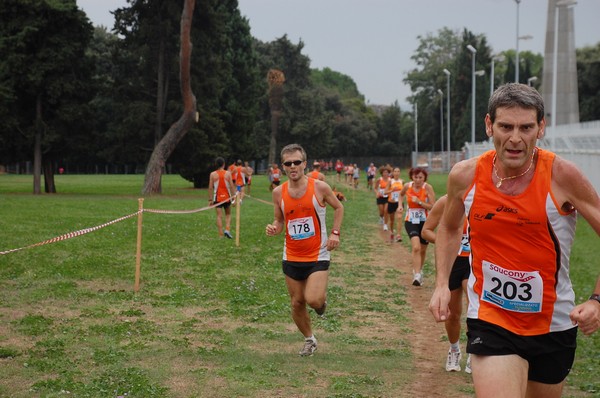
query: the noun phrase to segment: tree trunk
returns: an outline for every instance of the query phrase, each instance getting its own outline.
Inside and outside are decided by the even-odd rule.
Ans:
[[[281,115],[281,111],[277,110],[271,110],[271,132],[269,150],[268,161],[269,166],[275,163],[276,157],[277,137],[279,120]]]
[[[33,177],[33,194],[41,194],[41,175],[42,153],[41,145],[43,132],[42,105],[42,99],[41,94],[38,94],[36,101],[36,114],[35,125],[34,148]]]
[[[161,178],[163,170],[167,160],[181,140],[189,130],[196,119],[196,99],[191,89],[190,72],[190,63],[192,46],[190,37],[195,0],[185,0],[181,18],[180,39],[181,43],[180,56],[180,80],[183,105],[183,112],[180,118],[171,126],[166,134],[155,147],[149,161],[146,171],[144,185],[142,191],[143,195],[161,193]]]
[[[47,193],[56,193],[56,189],[54,177],[54,172],[51,161],[44,161],[44,165],[43,169],[44,173],[45,191]]]
[[[154,145],[156,146],[160,141],[162,137],[162,123],[164,119],[164,102],[166,96],[164,90],[165,80],[166,80],[164,71],[165,71],[164,65],[165,51],[164,39],[162,36],[160,39],[158,59],[157,86],[156,111],[155,128],[155,134]]]
[[[271,133],[269,149],[269,157],[268,161],[270,165],[274,163],[276,158],[278,128],[279,120],[282,114],[283,108],[283,84],[285,81],[285,77],[282,71],[275,69],[270,69],[267,74],[267,78],[269,89],[268,93],[269,99],[269,103],[271,114]]]

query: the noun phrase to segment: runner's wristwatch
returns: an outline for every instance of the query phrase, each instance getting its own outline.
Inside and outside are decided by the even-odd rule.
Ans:
[[[340,234],[340,231],[337,229],[332,229],[331,232],[332,234],[338,236],[339,238]]]
[[[599,302],[600,304],[600,294],[592,294],[589,298],[589,300],[593,300]]]

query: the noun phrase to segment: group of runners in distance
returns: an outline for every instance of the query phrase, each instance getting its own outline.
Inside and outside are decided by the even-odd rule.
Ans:
[[[600,274],[591,288],[589,298],[577,304],[570,277],[569,256],[579,213],[600,236],[600,197],[585,175],[573,164],[535,145],[545,132],[545,112],[542,98],[534,88],[518,83],[508,83],[498,88],[490,98],[485,123],[486,133],[494,144],[494,150],[456,164],[448,175],[447,194],[437,200],[426,169],[417,167],[408,170],[410,181],[404,182],[397,167],[369,165],[366,170],[368,190],[374,192],[381,227],[391,242],[402,241],[399,219],[403,221],[410,243],[414,287],[423,284],[423,267],[428,243],[435,243],[435,283],[429,307],[435,321],[444,323],[449,341],[446,371],[460,371],[462,354],[459,346],[463,298],[467,298],[466,331],[466,372],[472,373],[476,397],[557,398],[561,396],[566,378],[574,362],[577,332],[589,335],[600,329]],[[344,205],[326,182],[317,162],[307,173],[307,154],[299,144],[289,144],[281,150],[282,173],[274,164],[270,172],[274,217],[264,230],[269,237],[284,233],[282,269],[290,298],[291,316],[305,341],[298,355],[311,356],[318,348],[311,324],[310,307],[321,317],[327,309],[327,289],[331,251],[340,246]],[[348,171],[339,160],[334,167],[337,181],[348,180]],[[332,230],[327,229],[325,218],[327,204],[334,210]],[[217,159],[218,173],[223,167],[222,159]],[[286,175],[288,180],[280,183],[280,173]],[[212,202],[219,202],[215,187]]]
[[[402,238],[400,222],[396,223],[396,219],[404,221],[404,227],[411,243],[411,254],[413,269],[413,286],[421,286],[423,280],[422,271],[426,256],[428,241],[422,238],[421,232],[429,211],[435,202],[435,194],[431,185],[427,183],[428,171],[423,168],[417,167],[409,169],[409,177],[411,181],[406,183],[400,178],[401,168],[386,165],[379,168],[380,177],[375,180],[373,184],[379,216],[379,221],[384,231],[389,232],[391,242],[401,242]],[[406,200],[406,209],[403,207]]]

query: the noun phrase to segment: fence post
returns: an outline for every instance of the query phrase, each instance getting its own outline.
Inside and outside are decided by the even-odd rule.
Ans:
[[[135,278],[134,287],[134,291],[136,294],[139,290],[140,279],[141,269],[141,255],[142,233],[143,206],[144,198],[138,198],[138,223],[137,236],[136,259]]]
[[[236,243],[236,247],[239,247],[240,243],[239,244],[240,228],[240,220],[241,206],[241,202],[242,202],[240,193],[239,190],[236,194],[235,200],[237,204],[236,207],[236,232],[235,237]]]

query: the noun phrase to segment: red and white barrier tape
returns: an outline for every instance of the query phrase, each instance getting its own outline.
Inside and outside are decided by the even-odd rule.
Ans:
[[[230,199],[235,199],[235,197],[231,197],[218,203],[208,206],[203,207],[198,209],[186,210],[172,210],[150,209],[144,209],[143,212],[162,214],[190,214],[199,212],[211,209],[230,201]]]
[[[0,252],[0,255],[3,255],[19,251],[26,249],[40,246],[66,240],[87,234],[108,226],[138,215],[140,211],[134,213],[114,220],[98,226],[92,227],[69,233],[53,238],[34,244],[15,249],[8,250]],[[143,209],[142,212],[165,214],[189,214],[209,210],[229,201],[231,197],[221,202],[198,209],[190,210],[169,210],[147,209]]]
[[[273,205],[273,202],[266,201],[262,199],[256,198],[248,194],[245,194],[245,197],[248,197],[262,203],[270,205]]]
[[[10,253],[15,252],[26,249],[62,241],[69,239],[87,234],[116,223],[132,217],[136,216],[140,213],[139,211],[134,213],[111,221],[101,225],[72,232],[53,238],[34,244],[15,249],[0,252],[0,255],[4,255]]]

